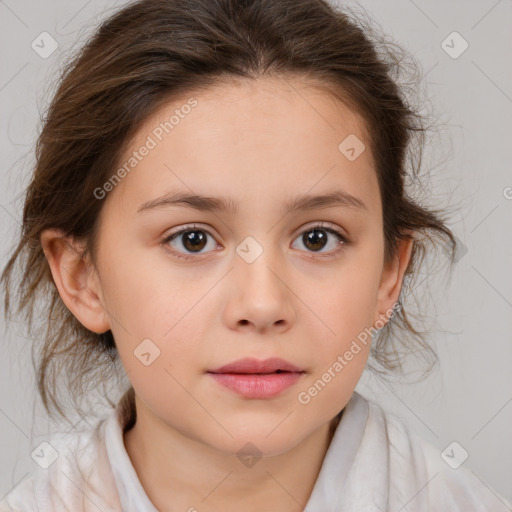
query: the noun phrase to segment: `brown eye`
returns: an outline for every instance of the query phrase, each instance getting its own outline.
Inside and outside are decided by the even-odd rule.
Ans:
[[[317,229],[313,229],[306,232],[302,235],[302,240],[305,246],[310,249],[314,251],[320,251],[327,244],[328,240],[328,236],[324,230]]]
[[[188,231],[184,232],[180,235],[182,240],[183,246],[188,250],[193,252],[202,250],[206,245],[207,238],[204,232],[197,230],[192,231]]]
[[[319,225],[311,227],[303,232],[296,240],[300,240],[300,241],[307,252],[314,253],[318,253],[326,256],[333,255],[339,251],[343,245],[349,242],[341,233],[333,229]]]
[[[186,258],[194,254],[202,254],[209,251],[204,249],[215,249],[217,246],[212,234],[203,229],[194,226],[182,229],[170,235],[163,240],[161,244],[169,246],[169,248],[176,256]]]

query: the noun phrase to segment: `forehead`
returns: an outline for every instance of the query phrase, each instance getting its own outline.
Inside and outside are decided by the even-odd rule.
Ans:
[[[267,206],[291,196],[324,192],[331,188],[342,188],[354,196],[363,196],[370,209],[380,210],[378,186],[365,123],[355,111],[311,82],[282,78],[267,78],[224,82],[208,89],[192,92],[162,106],[140,126],[118,164],[127,171],[108,197],[109,201],[123,208],[126,214],[135,211],[143,203],[171,190],[206,195],[227,197],[248,207],[250,203],[264,201]]]

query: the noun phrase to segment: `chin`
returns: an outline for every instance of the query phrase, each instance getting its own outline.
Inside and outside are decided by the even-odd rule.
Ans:
[[[240,457],[250,456],[261,457],[263,456],[268,457],[279,455],[288,451],[301,442],[308,434],[307,432],[301,432],[297,425],[287,422],[286,426],[280,425],[278,421],[271,424],[267,422],[262,421],[258,423],[254,422],[248,426],[247,421],[237,429],[236,425],[225,423],[222,424],[227,431],[223,430],[216,435],[214,439],[205,440],[211,447],[225,454],[228,453]]]
[[[257,461],[263,457],[271,457],[281,455],[292,449],[301,440],[299,439],[295,443],[289,439],[278,439],[270,440],[265,434],[260,436],[246,437],[240,437],[236,436],[227,442],[211,445],[215,449],[223,454],[229,454],[237,457],[242,465],[250,469]]]

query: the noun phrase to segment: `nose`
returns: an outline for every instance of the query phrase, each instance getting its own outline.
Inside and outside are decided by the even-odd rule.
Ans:
[[[270,251],[265,251],[254,261],[250,264],[241,258],[236,258],[235,267],[230,274],[231,284],[224,314],[224,320],[231,329],[268,333],[281,333],[287,331],[292,326],[295,316],[293,305],[293,294],[290,287],[289,278],[284,269],[285,265]]]

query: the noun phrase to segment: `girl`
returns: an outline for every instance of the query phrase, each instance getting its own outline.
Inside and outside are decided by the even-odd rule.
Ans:
[[[3,272],[7,312],[12,306],[14,264],[25,257],[22,278],[15,298],[30,320],[36,298],[49,289],[47,330],[38,357],[38,384],[46,410],[65,416],[53,380],[59,371],[75,398],[84,382],[100,385],[119,360],[131,384],[108,416],[88,430],[56,434],[33,451],[40,468],[6,495],[0,511],[197,511],[202,512],[449,511],[506,511],[507,505],[467,469],[442,459],[438,450],[409,430],[399,419],[354,391],[371,353],[384,369],[394,366],[392,324],[410,329],[409,343],[427,347],[407,318],[400,301],[405,277],[416,274],[427,239],[443,238],[455,249],[456,240],[439,213],[420,206],[406,194],[407,150],[425,133],[420,116],[408,105],[392,77],[392,54],[379,55],[368,31],[323,0],[139,0],[107,19],[66,70],[45,120],[37,147],[37,165],[25,199],[22,239]]]

